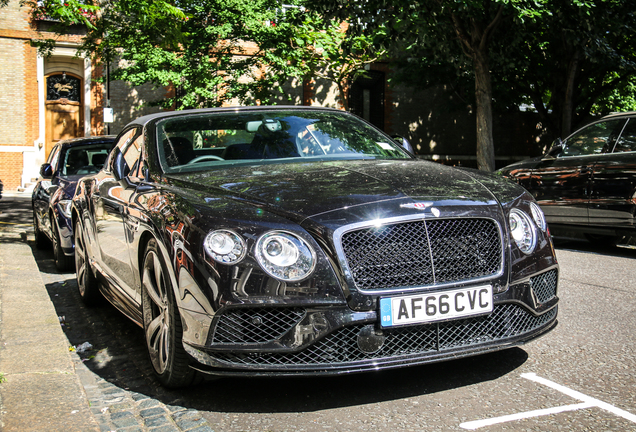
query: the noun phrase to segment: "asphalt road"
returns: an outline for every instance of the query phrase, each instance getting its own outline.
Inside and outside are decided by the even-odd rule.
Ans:
[[[166,391],[154,380],[148,363],[141,329],[108,305],[88,309],[80,302],[73,273],[61,274],[55,270],[51,251],[32,249],[58,316],[64,316],[64,330],[71,346],[89,342],[95,349],[83,358],[91,372],[126,391],[144,394],[167,405],[178,405],[199,411],[215,431],[438,431],[460,430],[507,431],[636,431],[636,354],[634,344],[636,331],[636,249],[627,247],[601,248],[584,241],[560,240],[556,244],[561,270],[558,296],[561,300],[558,327],[545,336],[522,347],[477,357],[400,370],[327,378],[247,379],[219,378],[182,391]]]

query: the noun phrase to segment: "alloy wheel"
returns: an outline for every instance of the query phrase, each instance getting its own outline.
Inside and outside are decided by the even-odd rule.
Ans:
[[[157,373],[161,374],[165,372],[168,364],[171,349],[170,326],[170,315],[168,294],[167,290],[168,286],[160,260],[155,251],[150,250],[146,256],[144,263],[143,274],[143,285],[147,296],[143,306],[143,312],[144,326],[149,354],[153,366]]]

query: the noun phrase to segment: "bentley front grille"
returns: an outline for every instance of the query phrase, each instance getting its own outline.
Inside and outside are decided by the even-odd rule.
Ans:
[[[361,290],[372,291],[462,281],[498,275],[502,268],[502,244],[499,230],[495,220],[474,218],[467,219],[420,220],[366,228],[347,232],[342,237],[341,243],[349,269],[356,285]]]
[[[518,304],[502,304],[496,306],[491,314],[485,316],[473,317],[455,321],[384,330],[385,341],[377,351],[372,353],[364,352],[359,348],[358,339],[364,325],[358,325],[342,328],[298,353],[250,353],[244,354],[216,352],[209,354],[221,363],[236,366],[267,366],[274,367],[343,365],[347,363],[377,361],[395,359],[404,356],[434,354],[453,349],[469,348],[481,344],[503,341],[527,334],[546,325],[556,318],[557,308],[554,308],[542,315],[536,317]]]
[[[278,339],[302,320],[305,315],[305,309],[301,308],[270,308],[232,309],[221,315],[216,326],[212,342],[216,344],[230,344],[261,343],[270,342]]]

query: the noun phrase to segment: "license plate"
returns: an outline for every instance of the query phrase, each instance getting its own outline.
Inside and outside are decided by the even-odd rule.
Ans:
[[[485,314],[492,312],[493,308],[492,285],[474,287],[404,296],[381,298],[380,305],[381,327],[399,326],[434,322]]]

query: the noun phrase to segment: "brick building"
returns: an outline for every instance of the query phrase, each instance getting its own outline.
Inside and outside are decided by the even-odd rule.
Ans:
[[[3,87],[0,94],[0,177],[7,191],[27,186],[39,176],[39,167],[46,159],[54,143],[62,139],[103,134],[108,130],[103,121],[103,109],[106,105],[104,86],[95,79],[104,75],[102,68],[96,68],[90,60],[77,56],[77,49],[85,30],[81,25],[73,29],[70,36],[58,37],[46,30],[52,24],[44,20],[32,22],[27,8],[20,6],[19,0],[10,0],[8,6],[0,8],[0,81]],[[144,96],[151,99],[158,95],[149,87],[132,88],[121,82],[111,83],[112,106],[118,114],[110,132],[115,133],[132,118],[157,110],[144,104]],[[56,45],[50,57],[42,58],[30,41],[49,37],[56,39]]]

